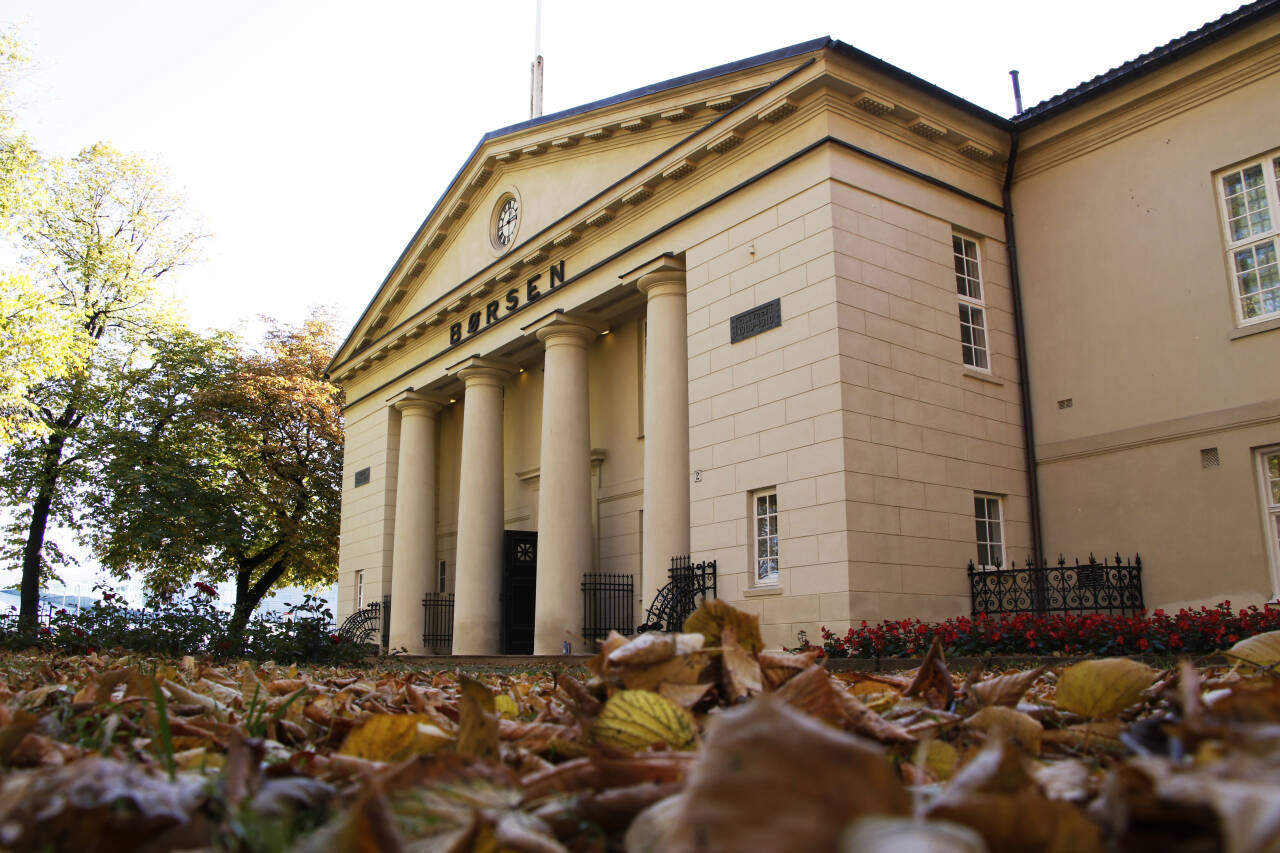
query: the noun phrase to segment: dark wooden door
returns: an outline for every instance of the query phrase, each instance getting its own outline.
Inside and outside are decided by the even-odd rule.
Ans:
[[[537,539],[537,531],[509,531],[504,531],[502,602],[502,653],[510,655],[532,654],[534,629]]]

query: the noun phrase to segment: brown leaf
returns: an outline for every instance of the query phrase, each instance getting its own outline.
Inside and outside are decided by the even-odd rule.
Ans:
[[[524,791],[524,802],[534,802],[552,794],[653,783],[663,784],[682,782],[697,757],[692,753],[651,753],[618,758],[595,756],[572,760],[543,771],[526,776],[522,780]]]
[[[907,814],[911,803],[889,759],[873,744],[824,725],[768,694],[724,713],[712,723],[705,747],[680,795],[659,802],[638,817],[627,838],[627,850],[695,851],[718,850],[831,850],[848,820],[862,814]]]
[[[800,653],[761,651],[758,656],[758,661],[761,668],[764,686],[767,690],[775,691],[793,676],[813,665],[816,661],[818,653],[817,648]]]
[[[493,694],[485,685],[462,674],[459,679],[460,693],[460,724],[457,747],[458,751],[480,759],[496,761],[499,757],[498,740],[498,723]]]
[[[683,627],[684,632],[697,632],[703,635],[708,646],[716,646],[722,643],[723,630],[727,627],[732,628],[737,642],[751,654],[758,654],[765,646],[760,632],[758,615],[737,609],[720,599],[711,598],[704,600],[697,610],[687,618]]]
[[[625,667],[642,667],[660,663],[680,654],[686,654],[700,649],[704,645],[702,635],[689,633],[683,634],[649,632],[614,650],[605,659],[605,672],[614,672]]]
[[[927,813],[928,818],[947,820],[970,827],[981,835],[992,853],[1100,853],[1104,849],[1099,830],[1077,807],[1065,802],[1047,799],[1034,790],[1023,790],[1012,794],[972,793],[957,801],[931,807]]]
[[[663,684],[694,684],[698,682],[707,665],[707,654],[699,652],[680,654],[655,664],[625,667],[620,673],[620,677],[627,689],[652,690]]]
[[[750,651],[738,643],[736,626],[726,624],[721,631],[721,660],[722,684],[726,697],[732,702],[763,691],[761,667]]]
[[[1045,665],[1032,670],[999,676],[967,685],[966,695],[972,704],[981,707],[996,705],[1001,706],[1016,707],[1027,690],[1046,669]]]
[[[410,714],[377,714],[369,717],[358,728],[347,734],[339,753],[373,761],[390,762],[400,761],[418,755],[429,754],[445,747],[453,742],[453,738],[436,726],[434,719],[426,715]]]
[[[940,636],[935,635],[915,677],[904,692],[904,696],[920,696],[932,707],[938,709],[950,708],[953,702],[955,689],[948,669],[946,665]]]
[[[1042,739],[1044,732],[1043,726],[1037,721],[1017,710],[999,705],[993,705],[984,708],[964,721],[969,727],[986,734],[990,737],[1007,738],[1018,744],[1029,753],[1034,756],[1040,753]]]
[[[679,684],[663,683],[658,688],[659,694],[681,707],[687,709],[691,709],[705,698],[709,690],[714,686],[709,683],[697,684]]]
[[[917,739],[896,725],[885,720],[833,681],[829,673],[820,665],[815,665],[789,680],[776,695],[801,711],[833,725],[863,734],[885,743],[914,743]]]
[[[887,744],[907,744],[916,742],[917,738],[896,724],[885,719],[840,685],[832,683],[833,689],[847,720],[845,728],[854,732]]]
[[[1112,716],[1139,702],[1144,690],[1152,684],[1158,672],[1143,664],[1124,657],[1085,661],[1066,667],[1058,681],[1056,695],[1057,707],[1088,717],[1099,719]]]

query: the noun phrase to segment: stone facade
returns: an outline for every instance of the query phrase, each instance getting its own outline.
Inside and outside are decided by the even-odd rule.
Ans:
[[[1026,559],[1041,529],[1043,553],[1141,552],[1148,565],[1148,603],[1267,599],[1277,592],[1267,502],[1257,466],[1280,437],[1273,367],[1280,359],[1280,320],[1236,321],[1215,187],[1223,170],[1280,146],[1273,125],[1257,110],[1230,136],[1217,123],[1278,94],[1280,26],[1264,8],[1192,40],[1177,62],[1143,66],[1007,121],[838,42],[818,40],[488,134],[407,247],[329,369],[348,396],[339,616],[389,594],[392,646],[421,651],[423,594],[454,593],[453,652],[491,654],[510,641],[514,531],[538,534],[528,646],[537,654],[582,647],[581,576],[596,571],[634,576],[636,622],[659,591],[673,555],[717,561],[719,597],[757,613],[771,645],[888,617],[942,618],[968,612],[967,564]],[[1207,441],[1222,455],[1212,474],[1197,467]],[[1216,554],[1231,563],[1207,574]],[[1219,534],[1196,535],[1196,519]]]

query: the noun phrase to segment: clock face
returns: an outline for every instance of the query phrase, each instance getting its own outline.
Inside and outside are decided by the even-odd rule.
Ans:
[[[495,235],[495,241],[499,247],[506,248],[511,244],[519,217],[519,201],[513,197],[509,197],[502,204],[497,217]]]

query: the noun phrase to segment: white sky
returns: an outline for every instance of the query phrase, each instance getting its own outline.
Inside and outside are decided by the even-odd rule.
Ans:
[[[18,122],[45,152],[69,156],[98,139],[161,162],[209,233],[201,265],[182,271],[177,289],[196,325],[230,328],[263,312],[284,321],[299,321],[314,304],[335,308],[343,334],[352,325],[404,246],[484,132],[528,119],[529,65],[533,55],[535,0],[491,0],[487,2],[279,0],[0,0],[0,27],[18,26],[34,63],[16,89]],[[544,0],[542,32],[547,114],[665,79],[822,36],[833,36],[1004,116],[1014,111],[1008,70],[1018,68],[1027,107],[1241,6],[1240,0],[1085,0],[1052,4],[1030,0],[871,2],[655,0],[627,3],[592,0]]]

